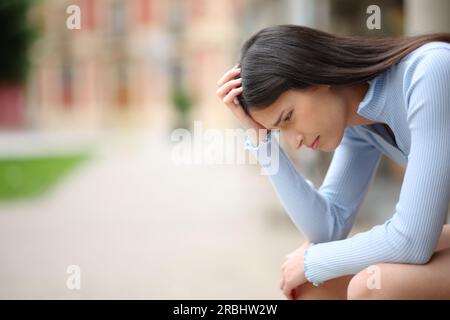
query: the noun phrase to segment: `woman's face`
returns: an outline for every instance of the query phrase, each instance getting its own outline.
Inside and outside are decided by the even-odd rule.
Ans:
[[[250,113],[253,119],[267,128],[272,129],[276,128],[280,129],[281,133],[287,140],[293,149],[297,149],[301,146],[310,147],[318,136],[319,138],[317,150],[328,152],[335,150],[342,138],[349,121],[350,108],[348,106],[348,101],[341,92],[324,85],[317,85],[304,90],[289,90],[285,92],[270,106],[262,110],[250,109]]]

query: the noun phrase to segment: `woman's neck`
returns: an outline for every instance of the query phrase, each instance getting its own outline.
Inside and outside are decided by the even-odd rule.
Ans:
[[[361,102],[364,98],[369,88],[369,83],[366,83],[346,88],[345,93],[347,100],[347,105],[349,110],[348,115],[347,127],[351,127],[357,125],[368,125],[378,123],[376,122],[361,116],[357,112],[359,106]]]

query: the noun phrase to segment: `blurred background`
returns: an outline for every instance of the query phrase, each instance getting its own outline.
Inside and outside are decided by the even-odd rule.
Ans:
[[[194,120],[201,121],[203,130],[239,128],[239,124],[215,94],[217,80],[237,62],[240,46],[251,34],[268,25],[291,23],[308,26],[339,34],[376,36],[383,35],[405,35],[450,31],[450,1],[392,0],[387,1],[309,0],[3,0],[0,4],[0,176],[0,298],[77,299],[285,299],[278,287],[280,268],[286,254],[300,246],[305,239],[289,219],[270,184],[256,163],[230,164],[174,164],[172,134],[177,127],[193,131]],[[399,194],[404,170],[384,157],[376,177],[363,204],[351,234],[369,229],[374,225],[382,223],[393,214]],[[303,149],[294,153],[281,138],[282,145],[301,173],[319,187],[328,167],[332,154]],[[368,6],[376,4],[381,9],[381,29],[369,30],[366,25]],[[68,266],[79,266],[81,287],[73,290],[66,284],[72,275]],[[80,29],[69,29],[67,23],[76,13],[71,5],[80,9]],[[236,149],[243,148],[242,140],[237,140]]]

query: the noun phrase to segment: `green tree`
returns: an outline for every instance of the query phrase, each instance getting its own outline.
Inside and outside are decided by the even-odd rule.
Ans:
[[[177,127],[188,128],[189,126],[189,113],[191,109],[192,105],[192,100],[187,91],[181,88],[173,89],[172,96],[172,102],[177,112],[178,116],[178,120]]]
[[[36,32],[29,21],[28,16],[31,6],[35,4],[37,0],[0,0],[0,18],[2,29],[0,32],[0,42],[2,49],[0,52],[0,82],[5,83],[23,83],[26,79],[29,72],[30,66],[29,52],[36,36]]]

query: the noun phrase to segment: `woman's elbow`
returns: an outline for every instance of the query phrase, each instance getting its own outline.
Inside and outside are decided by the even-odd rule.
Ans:
[[[427,264],[430,260],[434,253],[434,250],[427,248],[420,247],[414,246],[407,246],[405,252],[407,252],[407,254],[405,254],[405,262],[410,264],[421,265]]]

